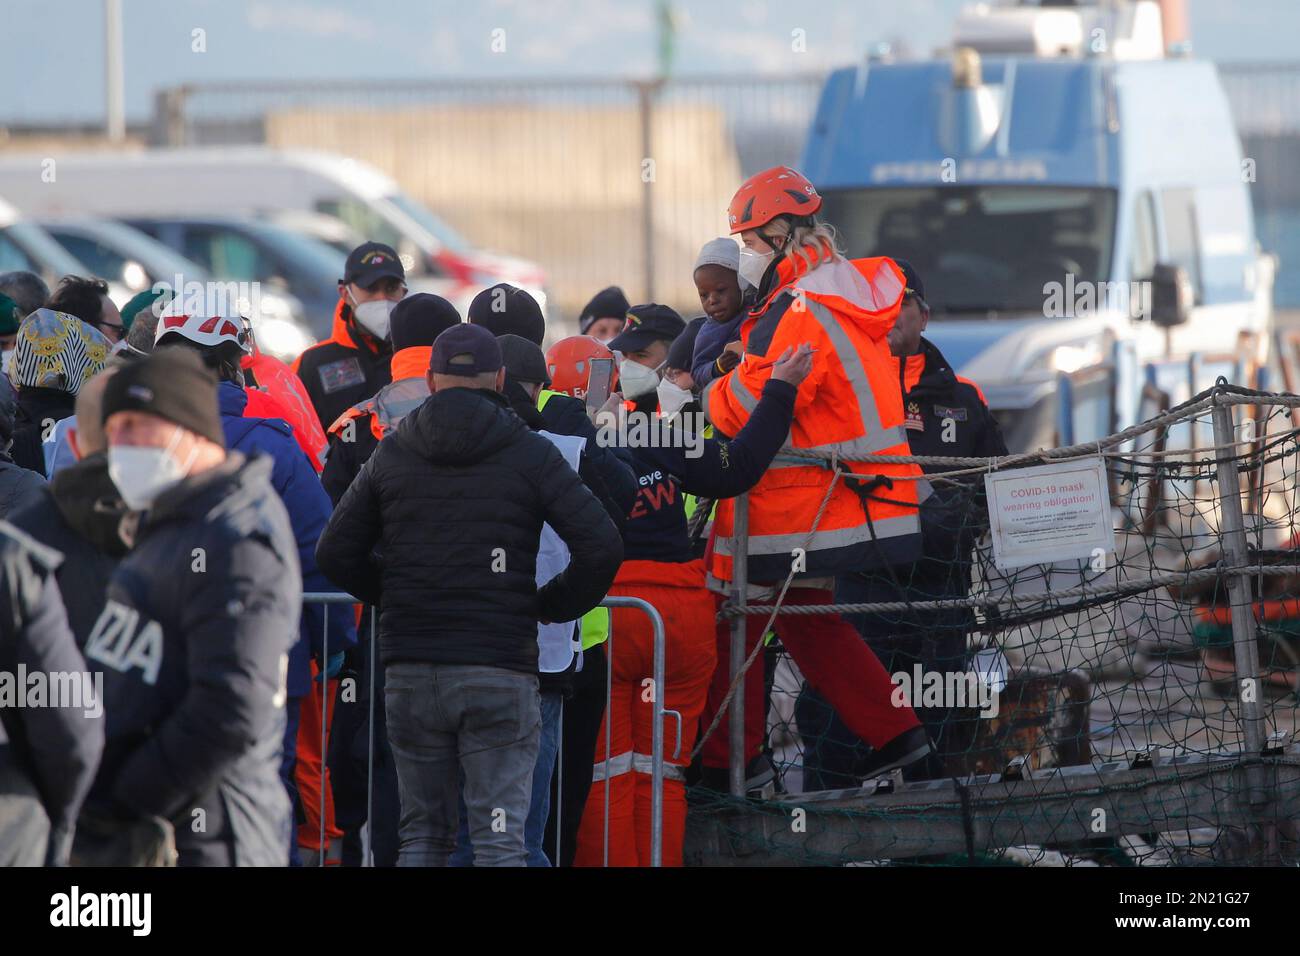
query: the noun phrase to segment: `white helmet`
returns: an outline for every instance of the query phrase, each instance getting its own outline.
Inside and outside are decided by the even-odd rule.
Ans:
[[[240,353],[248,354],[253,350],[241,316],[212,316],[177,314],[165,314],[159,319],[155,333],[154,345],[159,346],[167,336],[178,336],[201,348],[217,348],[227,345],[234,345]]]

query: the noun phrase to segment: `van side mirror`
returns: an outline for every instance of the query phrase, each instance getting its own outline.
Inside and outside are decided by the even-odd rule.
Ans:
[[[1182,325],[1189,321],[1194,300],[1192,284],[1185,268],[1173,264],[1160,263],[1155,266],[1151,279],[1151,304],[1149,316],[1154,325],[1166,328]]]

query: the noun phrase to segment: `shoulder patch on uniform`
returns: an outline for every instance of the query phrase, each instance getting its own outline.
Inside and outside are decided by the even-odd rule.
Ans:
[[[968,410],[963,407],[950,407],[942,406],[935,404],[934,409],[935,415],[940,418],[951,419],[955,421],[964,422],[968,420]]]
[[[347,357],[321,366],[318,371],[323,391],[328,394],[353,386],[365,383],[365,377],[357,357]]]
[[[905,409],[906,417],[903,425],[907,429],[921,431],[925,431],[924,421],[921,409],[920,404],[914,401],[907,401]]]

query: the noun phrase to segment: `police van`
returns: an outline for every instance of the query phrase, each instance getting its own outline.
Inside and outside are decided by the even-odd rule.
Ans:
[[[1153,390],[1171,403],[1209,385],[1219,373],[1248,385],[1270,349],[1274,260],[1258,246],[1249,191],[1254,169],[1242,150],[1215,66],[1165,49],[1159,6],[1143,1],[1098,6],[973,6],[959,14],[951,57],[912,62],[878,58],[830,74],[821,94],[801,168],[824,196],[823,216],[840,230],[850,256],[886,255],[910,260],[922,277],[932,314],[927,332],[959,373],[979,383],[1015,451],[1101,437],[1150,413],[1143,400]]]

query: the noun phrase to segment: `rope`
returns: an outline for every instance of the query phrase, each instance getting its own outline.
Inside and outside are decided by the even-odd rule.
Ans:
[[[798,615],[845,614],[876,614],[914,610],[920,611],[1012,606],[1080,597],[1122,598],[1173,584],[1188,584],[1235,574],[1257,574],[1265,576],[1283,576],[1300,572],[1300,563],[1285,565],[1254,565],[1224,568],[1218,566],[1161,576],[1128,583],[1111,588],[1092,589],[1087,585],[1025,595],[988,596],[924,601],[789,606],[771,605],[747,605],[743,608],[727,604],[719,612],[722,616],[732,617],[769,612]]]
[[[795,564],[792,560],[790,570],[782,585],[775,604],[770,606],[770,615],[754,647],[735,676],[710,725],[700,736],[690,755],[690,761],[694,761],[711,735],[715,732],[749,669],[766,646],[762,636],[767,634],[773,624],[795,575]],[[801,549],[806,552],[829,503],[837,482],[843,473],[838,466],[838,459],[832,454],[832,475],[825,494]],[[741,582],[744,587],[748,582]]]

